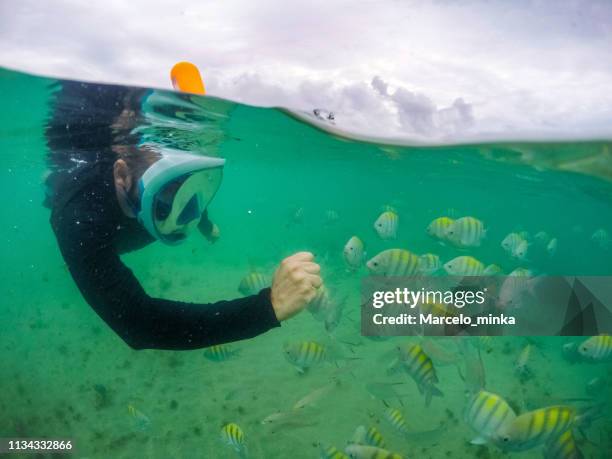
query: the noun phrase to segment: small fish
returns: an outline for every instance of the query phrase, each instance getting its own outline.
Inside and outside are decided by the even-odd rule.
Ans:
[[[420,303],[418,306],[420,313],[425,314],[431,314],[437,317],[452,317],[457,315],[458,310],[454,305],[450,304],[427,302],[429,303]]]
[[[411,432],[407,424],[406,420],[401,412],[394,408],[390,407],[385,410],[383,415],[384,419],[398,432],[403,435],[407,435],[411,433]]]
[[[319,388],[312,391],[308,394],[299,400],[293,405],[292,410],[298,410],[313,405],[322,398],[328,395],[337,384],[331,383]]]
[[[590,361],[597,362],[608,362],[612,360],[612,336],[605,334],[594,336],[587,339],[578,346],[578,351],[582,357]]]
[[[514,368],[516,374],[522,377],[527,376],[530,372],[528,365],[531,353],[532,346],[528,343],[523,349],[519,355],[515,364]]]
[[[375,398],[385,401],[386,400],[397,399],[400,404],[403,404],[401,398],[406,396],[396,391],[397,387],[403,385],[403,382],[368,382],[365,386],[367,392]]]
[[[572,430],[570,429],[561,434],[561,435],[550,440],[545,444],[543,454],[544,459],[583,459],[584,457],[582,453],[579,449],[575,441]]]
[[[352,236],[349,240],[345,245],[343,249],[343,256],[345,261],[350,268],[354,269],[358,269],[363,262],[364,258],[364,245],[360,238],[356,236]]]
[[[430,237],[436,238],[442,240],[446,240],[447,231],[451,226],[454,222],[454,220],[448,217],[444,216],[435,219],[429,224],[426,231]]]
[[[372,274],[382,276],[410,276],[416,273],[418,268],[418,257],[409,251],[402,249],[389,249],[381,252],[366,263],[367,267]]]
[[[558,242],[557,238],[552,238],[548,243],[546,246],[546,251],[548,252],[549,256],[553,256],[556,254],[558,247]]]
[[[491,276],[498,275],[502,274],[502,270],[498,265],[494,264],[489,264],[484,270],[482,274],[484,276]]]
[[[465,422],[479,435],[469,442],[476,445],[482,445],[493,439],[498,430],[507,424],[514,421],[516,417],[515,413],[508,403],[500,396],[496,394],[482,390],[475,393],[468,401],[464,413]]]
[[[136,408],[132,404],[128,404],[127,409],[128,409],[128,413],[133,420],[135,428],[139,431],[144,431],[148,430],[151,425],[150,419],[143,413]]]
[[[238,288],[239,292],[246,296],[254,295],[260,292],[264,288],[268,287],[268,282],[265,276],[261,274],[256,272],[252,272],[243,278],[240,283]]]
[[[397,213],[390,211],[385,211],[380,215],[374,223],[374,228],[381,239],[395,239],[397,235],[399,220]]]
[[[329,303],[331,302],[328,291],[324,284],[317,291],[314,298],[309,302],[307,308],[310,313],[318,320],[323,320],[326,310],[330,307]]]
[[[325,213],[326,222],[328,225],[336,223],[340,218],[339,214],[336,210],[330,209],[328,209]]]
[[[468,393],[474,394],[483,389],[486,385],[486,375],[481,353],[480,344],[475,348],[469,345],[469,341],[464,337],[457,337],[455,342],[463,357],[464,369],[464,374],[459,369],[459,374],[464,383]]]
[[[524,268],[519,267],[519,268],[514,269],[513,271],[508,274],[508,276],[517,277],[526,277],[533,276],[533,272],[531,270]]]
[[[605,250],[609,249],[612,241],[608,232],[604,228],[599,228],[592,234],[591,239],[600,249]]]
[[[371,426],[367,429],[362,425],[357,427],[350,442],[350,443],[362,445],[372,446],[380,448],[385,448],[385,442],[381,434],[376,427]]]
[[[550,406],[525,413],[517,417],[512,422],[505,424],[499,428],[495,434],[496,440],[496,444],[506,451],[524,451],[538,446],[553,440],[561,434],[574,426],[577,420],[577,413],[575,409],[565,406]]]
[[[245,436],[243,431],[237,424],[233,423],[228,423],[223,426],[221,430],[221,441],[225,444],[230,446],[238,453],[239,457],[243,458],[247,458],[247,450],[245,442]]]
[[[514,254],[516,248],[525,240],[517,233],[513,232],[508,234],[501,242],[501,247],[510,255]]]
[[[372,446],[354,444],[350,444],[345,448],[345,452],[348,454],[351,459],[402,459],[402,456],[396,453],[391,452],[384,449]]]
[[[333,446],[329,446],[325,447],[320,444],[319,447],[320,447],[319,458],[322,459],[351,459],[347,455]]]
[[[416,383],[420,393],[425,395],[426,406],[430,406],[429,405],[433,396],[443,396],[442,392],[434,385],[439,381],[431,358],[425,353],[419,344],[407,344],[397,347],[399,354],[399,358],[403,365],[404,370],[411,376]]]
[[[527,260],[529,249],[529,244],[527,240],[522,240],[514,250],[512,253],[512,256],[517,259],[523,261]]]
[[[240,352],[227,345],[214,345],[204,349],[203,354],[205,358],[211,361],[217,362],[221,362],[225,361],[238,354]]]
[[[325,346],[313,341],[304,341],[300,342],[286,343],[283,348],[285,356],[290,363],[295,366],[299,373],[304,373],[311,367],[322,363],[329,360],[328,354]]]
[[[459,256],[448,262],[444,266],[445,271],[452,276],[479,276],[483,274],[485,267],[480,261],[470,256]]]
[[[418,260],[418,264],[417,269],[420,274],[425,275],[430,275],[436,272],[441,268],[441,264],[439,256],[431,253],[427,253],[420,256]]]
[[[456,246],[461,248],[474,247],[480,246],[482,241],[486,236],[487,231],[484,227],[483,222],[473,217],[463,217],[454,221],[447,231],[447,239]]]

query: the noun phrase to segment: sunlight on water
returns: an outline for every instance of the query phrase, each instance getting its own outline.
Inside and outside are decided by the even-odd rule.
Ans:
[[[612,275],[612,163],[609,140],[574,143],[496,143],[472,145],[400,146],[353,140],[327,132],[282,110],[255,108],[226,101],[150,90],[142,111],[125,130],[124,142],[227,158],[222,187],[209,209],[210,219],[219,225],[222,237],[212,246],[198,234],[176,248],[156,243],[122,257],[151,296],[202,303],[238,297],[240,281],[253,270],[270,280],[281,258],[304,249],[315,254],[332,301],[343,304],[343,316],[330,332],[308,312],[257,338],[228,345],[234,351],[222,356],[203,352],[131,351],[91,310],[74,284],[64,264],[49,222],[49,210],[42,205],[49,165],[45,130],[59,82],[0,69],[0,148],[4,216],[0,231],[3,349],[0,437],[74,437],[80,458],[129,458],[238,457],[240,452],[220,441],[222,426],[234,422],[242,428],[250,457],[319,457],[319,443],[343,449],[359,425],[378,428],[388,449],[413,458],[509,457],[494,445],[478,446],[467,443],[476,436],[463,417],[470,375],[469,360],[480,347],[486,376],[486,390],[502,395],[518,413],[560,403],[567,398],[591,398],[590,404],[612,400],[612,369],[609,363],[569,362],[562,354],[563,345],[583,338],[500,338],[473,340],[474,347],[447,337],[425,341],[435,365],[443,397],[435,397],[428,408],[410,376],[403,373],[389,374],[396,345],[417,339],[370,340],[359,335],[360,280],[368,269],[348,270],[341,254],[345,244],[354,234],[364,242],[367,259],[388,248],[405,248],[416,254],[436,253],[443,262],[468,254],[507,273],[521,267],[547,275]],[[478,218],[489,228],[481,246],[462,250],[429,237],[425,228],[440,216]],[[334,356],[301,374],[282,355],[285,342],[314,341],[326,346]],[[523,260],[510,257],[500,243],[511,232],[521,233],[534,244],[539,231],[557,239],[556,250]],[[589,441],[576,434],[585,457],[608,457],[612,454],[610,413],[585,428]],[[400,217],[397,239],[384,241],[374,232],[374,221],[389,207]],[[388,420],[388,405],[401,411],[410,432],[431,430],[430,434],[408,435]],[[527,345],[531,345],[525,372],[515,365]],[[541,446],[519,455],[526,458],[542,458]],[[291,408],[306,396],[310,396],[298,409]],[[587,384],[600,377],[604,386]]]

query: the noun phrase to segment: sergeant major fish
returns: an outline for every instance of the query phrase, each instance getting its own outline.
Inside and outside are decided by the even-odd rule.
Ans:
[[[446,236],[448,240],[456,246],[461,248],[476,247],[480,246],[482,241],[485,237],[487,232],[484,226],[483,222],[473,217],[463,217],[454,221],[447,231]]]
[[[539,446],[552,440],[575,425],[577,421],[577,414],[575,409],[565,406],[550,406],[525,413],[519,416],[511,422],[505,424],[495,432],[496,444],[506,451],[524,451]]]
[[[418,268],[418,257],[409,251],[402,249],[389,249],[381,252],[367,262],[367,268],[372,274],[382,276],[410,276],[416,273]]]
[[[478,445],[484,444],[488,441],[494,439],[495,435],[499,429],[514,421],[516,417],[515,413],[507,402],[503,398],[496,394],[482,390],[472,395],[468,401],[464,413],[464,418],[467,423],[478,435],[470,443]]]
[[[448,229],[454,222],[454,220],[448,217],[444,216],[435,219],[429,224],[426,231],[430,237],[436,238],[442,241],[446,240],[446,237]]]
[[[256,272],[252,272],[244,277],[241,281],[238,288],[239,292],[246,296],[255,295],[268,286],[268,282],[265,276]]]
[[[572,429],[569,429],[560,435],[550,440],[545,445],[543,455],[544,459],[583,459],[584,457],[582,453],[579,449],[575,441]]]
[[[594,336],[587,339],[578,346],[578,351],[581,356],[586,359],[595,362],[607,362],[612,360],[612,336],[605,334]]]
[[[225,444],[231,446],[237,453],[240,458],[245,459],[249,456],[248,455],[247,448],[245,442],[245,436],[241,428],[237,424],[233,423],[228,423],[223,426],[221,430],[221,441]]]
[[[479,276],[484,273],[485,267],[483,263],[470,256],[459,256],[448,262],[444,266],[445,271],[452,276]]]
[[[397,236],[398,227],[399,223],[399,217],[395,212],[391,211],[385,211],[378,217],[374,224],[374,228],[381,239],[395,239]]]
[[[406,344],[397,348],[399,352],[399,358],[402,363],[403,367],[413,379],[416,383],[420,393],[425,395],[426,406],[429,406],[432,396],[443,396],[443,394],[435,385],[438,381],[437,375],[432,361],[419,344]]]
[[[425,275],[430,275],[434,273],[440,269],[441,265],[439,256],[431,253],[427,253],[420,256],[418,260],[418,264],[417,269],[420,274]]]
[[[360,238],[356,236],[352,236],[349,240],[345,245],[343,249],[343,255],[344,259],[348,266],[352,269],[358,269],[363,262],[364,256],[364,245]]]

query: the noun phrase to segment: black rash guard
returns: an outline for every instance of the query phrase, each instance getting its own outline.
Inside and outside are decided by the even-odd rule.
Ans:
[[[153,298],[146,293],[131,270],[122,262],[119,255],[142,247],[155,241],[135,219],[127,217],[120,208],[116,195],[113,174],[113,165],[117,157],[108,143],[95,142],[95,137],[103,141],[108,138],[109,124],[108,113],[88,123],[67,113],[65,99],[80,100],[81,112],[87,113],[87,105],[116,106],[125,96],[125,89],[117,86],[65,82],[57,94],[55,105],[47,130],[50,164],[56,170],[47,181],[52,187],[52,197],[46,201],[51,208],[51,223],[63,257],[73,278],[85,299],[102,319],[133,349],[157,349],[180,350],[194,349],[254,337],[280,325],[272,307],[269,288],[264,289],[258,294],[230,301],[221,301],[209,304],[196,304]],[[86,125],[89,135],[76,135],[78,124]]]

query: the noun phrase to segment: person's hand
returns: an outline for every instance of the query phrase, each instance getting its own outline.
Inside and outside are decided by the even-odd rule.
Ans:
[[[322,280],[320,276],[320,266],[314,262],[314,255],[309,252],[299,252],[284,259],[280,264],[274,275],[271,291],[271,300],[277,319],[280,321],[286,320],[300,312],[315,297],[317,290],[322,284]]]

